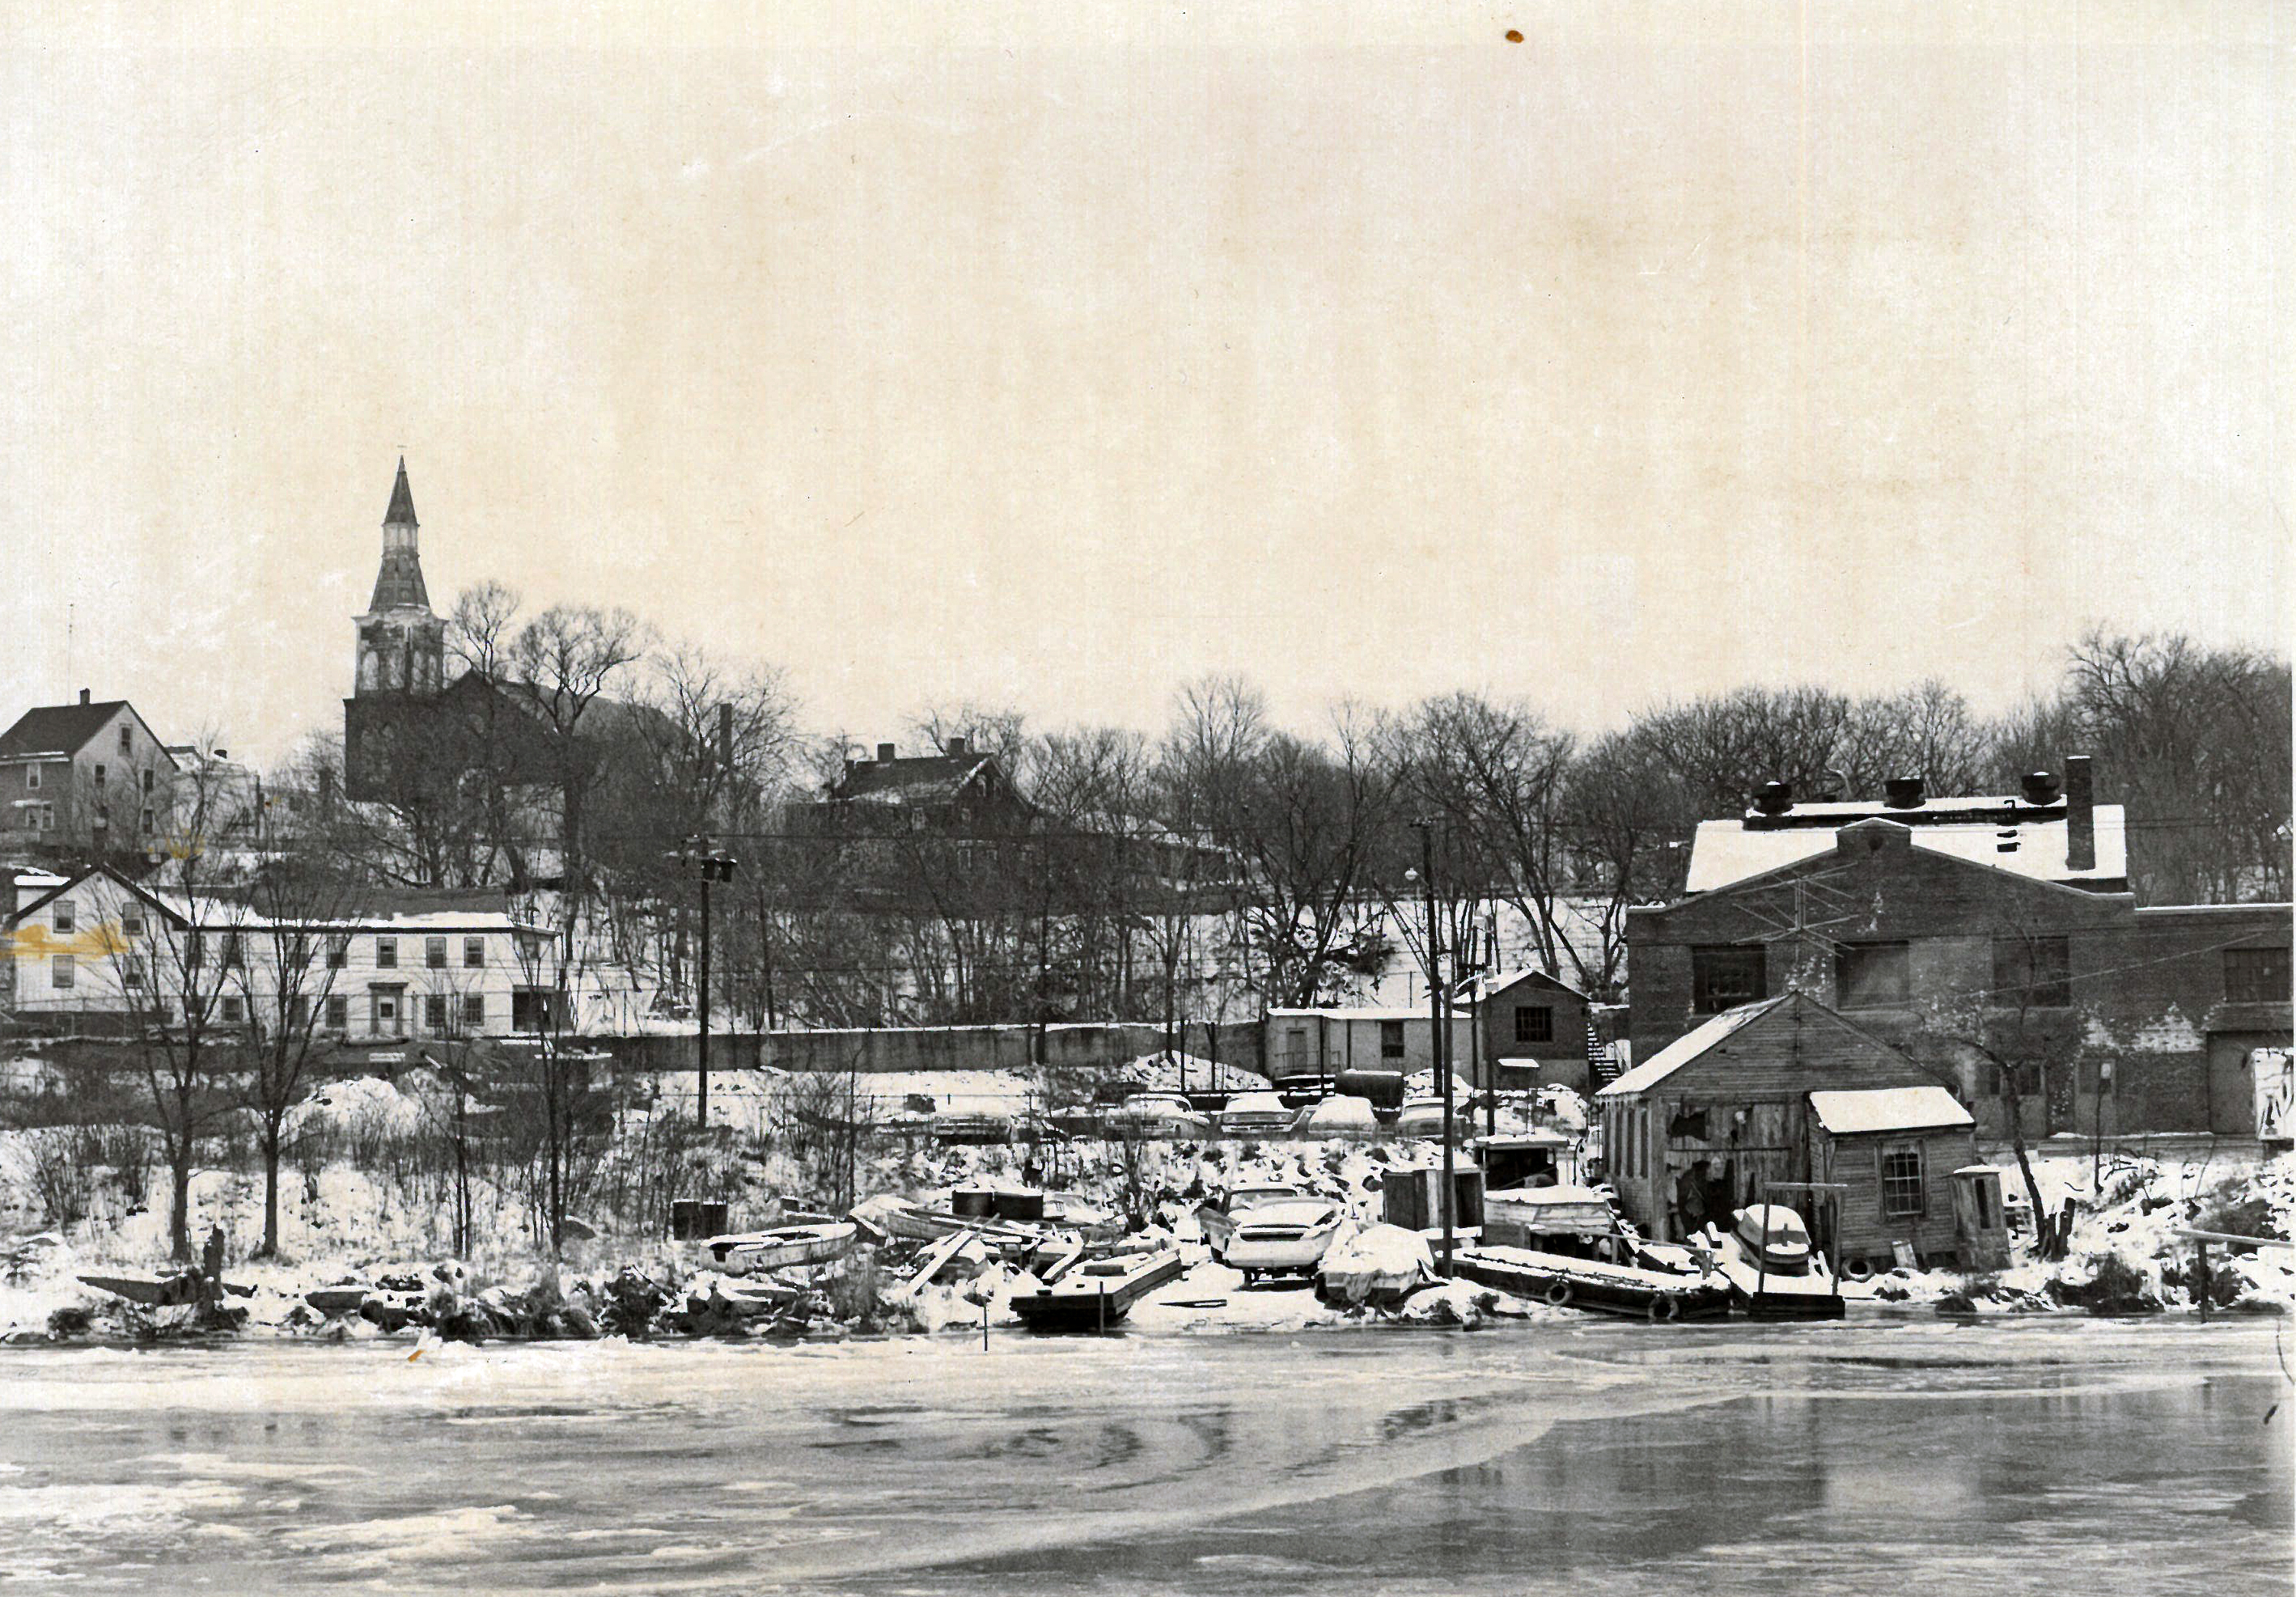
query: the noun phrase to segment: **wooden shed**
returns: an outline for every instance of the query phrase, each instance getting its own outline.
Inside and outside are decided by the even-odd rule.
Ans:
[[[1849,1267],[1861,1261],[1878,1271],[1892,1267],[1896,1244],[1905,1243],[1923,1262],[1954,1259],[1974,1242],[1956,1222],[1955,1173],[1975,1160],[1975,1124],[1972,1115],[1943,1086],[1931,1085],[1883,1089],[1815,1091],[1809,1094],[1814,1179],[1847,1187],[1834,1196],[1833,1250],[1837,1264]]]
[[[1713,1220],[1726,1226],[1732,1211],[1762,1200],[1766,1183],[1824,1181],[1813,1138],[1810,1093],[1934,1086],[1937,1079],[1898,1049],[1804,994],[1791,993],[1725,1011],[1680,1038],[1598,1093],[1605,1170],[1628,1213],[1655,1239],[1680,1240]],[[1833,1250],[1828,1205],[1813,1207],[1797,1198],[1790,1205],[1803,1210],[1819,1245]],[[1940,1165],[1940,1177],[1968,1159],[1964,1157]]]

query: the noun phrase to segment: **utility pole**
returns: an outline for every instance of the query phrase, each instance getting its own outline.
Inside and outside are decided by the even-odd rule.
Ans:
[[[1421,817],[1411,823],[1422,835],[1422,874],[1427,918],[1426,953],[1433,1056],[1443,1100],[1441,1220],[1442,1224],[1441,1273],[1447,1280],[1454,1274],[1456,1189],[1452,1085],[1445,1020],[1444,991],[1441,972],[1441,941],[1434,880],[1431,820]]]
[[[684,848],[668,856],[683,874],[699,877],[701,924],[699,939],[697,1069],[697,1120],[705,1129],[708,1123],[709,1055],[710,1011],[710,950],[711,930],[710,891],[713,881],[731,882],[738,862],[724,852],[711,849],[706,836],[689,837]]]

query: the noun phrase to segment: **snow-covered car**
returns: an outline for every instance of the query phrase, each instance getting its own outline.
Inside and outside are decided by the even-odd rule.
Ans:
[[[1348,1137],[1372,1138],[1378,1135],[1380,1130],[1370,1100],[1359,1096],[1336,1095],[1325,1098],[1300,1111],[1293,1127],[1299,1134],[1310,1137]]]
[[[1308,1199],[1312,1195],[1300,1188],[1286,1184],[1268,1183],[1240,1185],[1200,1205],[1196,1212],[1199,1228],[1215,1261],[1221,1260],[1241,1216],[1254,1208],[1279,1202]]]
[[[1174,1138],[1207,1138],[1212,1134],[1210,1121],[1192,1108],[1185,1097],[1177,1093],[1135,1093],[1104,1118],[1110,1133]]]
[[[1241,1272],[1246,1282],[1269,1275],[1312,1274],[1332,1247],[1351,1226],[1350,1216],[1341,1206],[1328,1200],[1304,1198],[1259,1204],[1242,1212],[1224,1255],[1224,1263]]]
[[[1407,1099],[1398,1112],[1392,1131],[1398,1137],[1439,1138],[1443,1134],[1444,1102],[1439,1096],[1424,1096]],[[1455,1131],[1464,1131],[1470,1123],[1455,1107],[1453,1117]]]
[[[1290,1128],[1296,1112],[1286,1106],[1278,1092],[1268,1090],[1242,1093],[1230,1099],[1217,1117],[1221,1132],[1227,1134],[1271,1134]]]

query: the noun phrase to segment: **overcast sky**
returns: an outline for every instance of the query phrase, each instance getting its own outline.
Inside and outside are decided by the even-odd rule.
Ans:
[[[2051,680],[2061,647],[2089,621],[2278,644],[2287,611],[2290,42],[2270,4],[1980,7],[1916,3],[1285,8],[1222,13],[1060,4],[823,7],[809,25],[674,6],[551,37],[570,7],[365,12],[353,37],[323,8],[268,33],[189,4],[135,18],[20,4],[0,22],[1,716],[79,688],[134,699],[160,732],[272,754],[339,717],[396,459],[407,456],[433,602],[492,576],[531,598],[627,603],[674,635],[785,664],[813,725],[875,741],[925,700],[1009,700],[1041,721],[1160,725],[1175,684],[1215,668],[1246,672],[1301,724],[1342,693],[1383,704],[1460,685],[1531,697],[1563,722],[1594,727],[1653,700],[1759,679],[1879,687],[1939,674],[1993,709]]]

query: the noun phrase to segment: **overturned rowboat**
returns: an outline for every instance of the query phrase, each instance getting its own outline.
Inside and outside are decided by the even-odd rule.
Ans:
[[[201,1300],[201,1279],[196,1272],[187,1272],[168,1277],[124,1277],[83,1274],[77,1278],[84,1283],[146,1306],[186,1306]],[[250,1298],[256,1290],[252,1285],[226,1282],[218,1283],[223,1292]]]
[[[1679,1272],[1515,1247],[1488,1245],[1459,1252],[1454,1264],[1456,1275],[1527,1299],[1644,1318],[1658,1323],[1726,1315],[1732,1303],[1729,1284],[1720,1272]]]
[[[859,1229],[849,1220],[782,1225],[753,1233],[725,1234],[709,1239],[706,1245],[718,1265],[730,1272],[768,1270],[833,1261],[849,1252],[855,1244]]]

